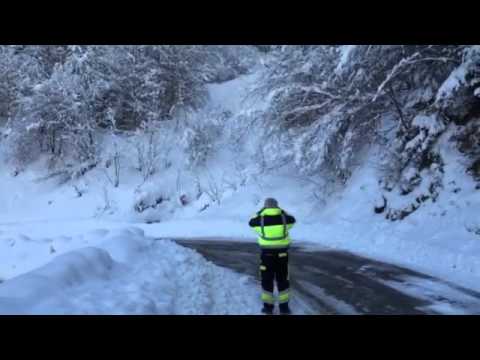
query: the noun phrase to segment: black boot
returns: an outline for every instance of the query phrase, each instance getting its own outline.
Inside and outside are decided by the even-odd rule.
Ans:
[[[287,303],[283,303],[279,305],[280,315],[290,315],[291,313],[291,309],[290,311],[289,304]]]
[[[264,305],[261,311],[264,314],[269,315],[273,315],[274,306],[271,304],[264,303]]]

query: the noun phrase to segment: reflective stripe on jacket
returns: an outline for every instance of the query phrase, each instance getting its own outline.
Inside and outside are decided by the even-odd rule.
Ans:
[[[289,231],[293,226],[295,222],[295,218],[279,208],[264,208],[258,212],[255,216],[250,219],[249,225],[259,234],[258,241],[259,245],[263,248],[285,248],[289,246],[291,241],[289,234]]]

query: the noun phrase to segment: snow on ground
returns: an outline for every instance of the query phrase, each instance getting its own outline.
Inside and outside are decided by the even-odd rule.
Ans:
[[[257,314],[261,306],[258,287],[249,277],[240,275],[232,271],[218,267],[207,261],[194,251],[181,247],[170,241],[158,241],[144,236],[144,232],[136,227],[122,230],[100,230],[90,233],[87,238],[93,246],[79,248],[55,257],[47,264],[13,278],[0,284],[0,314]],[[7,255],[11,262],[15,256],[18,263],[26,260],[25,254],[39,263],[49,258],[48,252],[38,252],[38,248],[28,247],[19,252],[10,250]],[[78,246],[82,244],[82,239],[59,239],[51,240],[57,243],[74,243]],[[19,244],[26,239],[16,239]],[[2,262],[4,272],[6,264]]]
[[[452,315],[463,315],[476,314],[478,311],[478,298],[466,294],[464,290],[460,291],[450,284],[426,279],[422,279],[406,276],[400,281],[383,281],[384,284],[406,294],[413,296],[417,298],[426,300],[433,303],[425,307],[441,314]]]
[[[258,77],[258,71],[253,70],[251,74],[241,76],[233,80],[224,83],[208,85],[209,96],[210,100],[210,105],[214,107],[220,107],[232,112],[234,114],[238,114],[244,111],[248,111],[250,109],[255,109],[262,104],[257,104],[253,108],[251,103],[246,103],[247,99],[246,98],[250,90],[254,85]],[[249,106],[243,106],[247,104]]]
[[[311,293],[321,299],[324,303],[330,307],[335,309],[340,313],[344,315],[360,315],[353,307],[346,303],[334,297],[329,295],[321,288],[312,284],[308,283],[304,281],[299,281],[300,284]]]

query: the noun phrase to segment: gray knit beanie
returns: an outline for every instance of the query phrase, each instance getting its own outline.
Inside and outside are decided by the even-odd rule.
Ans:
[[[272,198],[268,198],[265,200],[264,207],[267,208],[278,208],[278,203],[276,199]]]

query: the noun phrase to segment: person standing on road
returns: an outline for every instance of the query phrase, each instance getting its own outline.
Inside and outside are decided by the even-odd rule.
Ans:
[[[289,306],[290,294],[289,287],[288,249],[291,242],[289,231],[296,222],[295,218],[287,213],[279,207],[278,202],[272,198],[267,198],[262,209],[258,212],[250,219],[249,224],[259,235],[258,240],[261,250],[261,262],[260,267],[262,290],[261,298],[264,304],[262,309],[262,313],[269,314],[273,314],[275,301],[274,294],[274,282],[276,282],[278,293],[278,298],[280,314],[286,315],[291,313]]]

